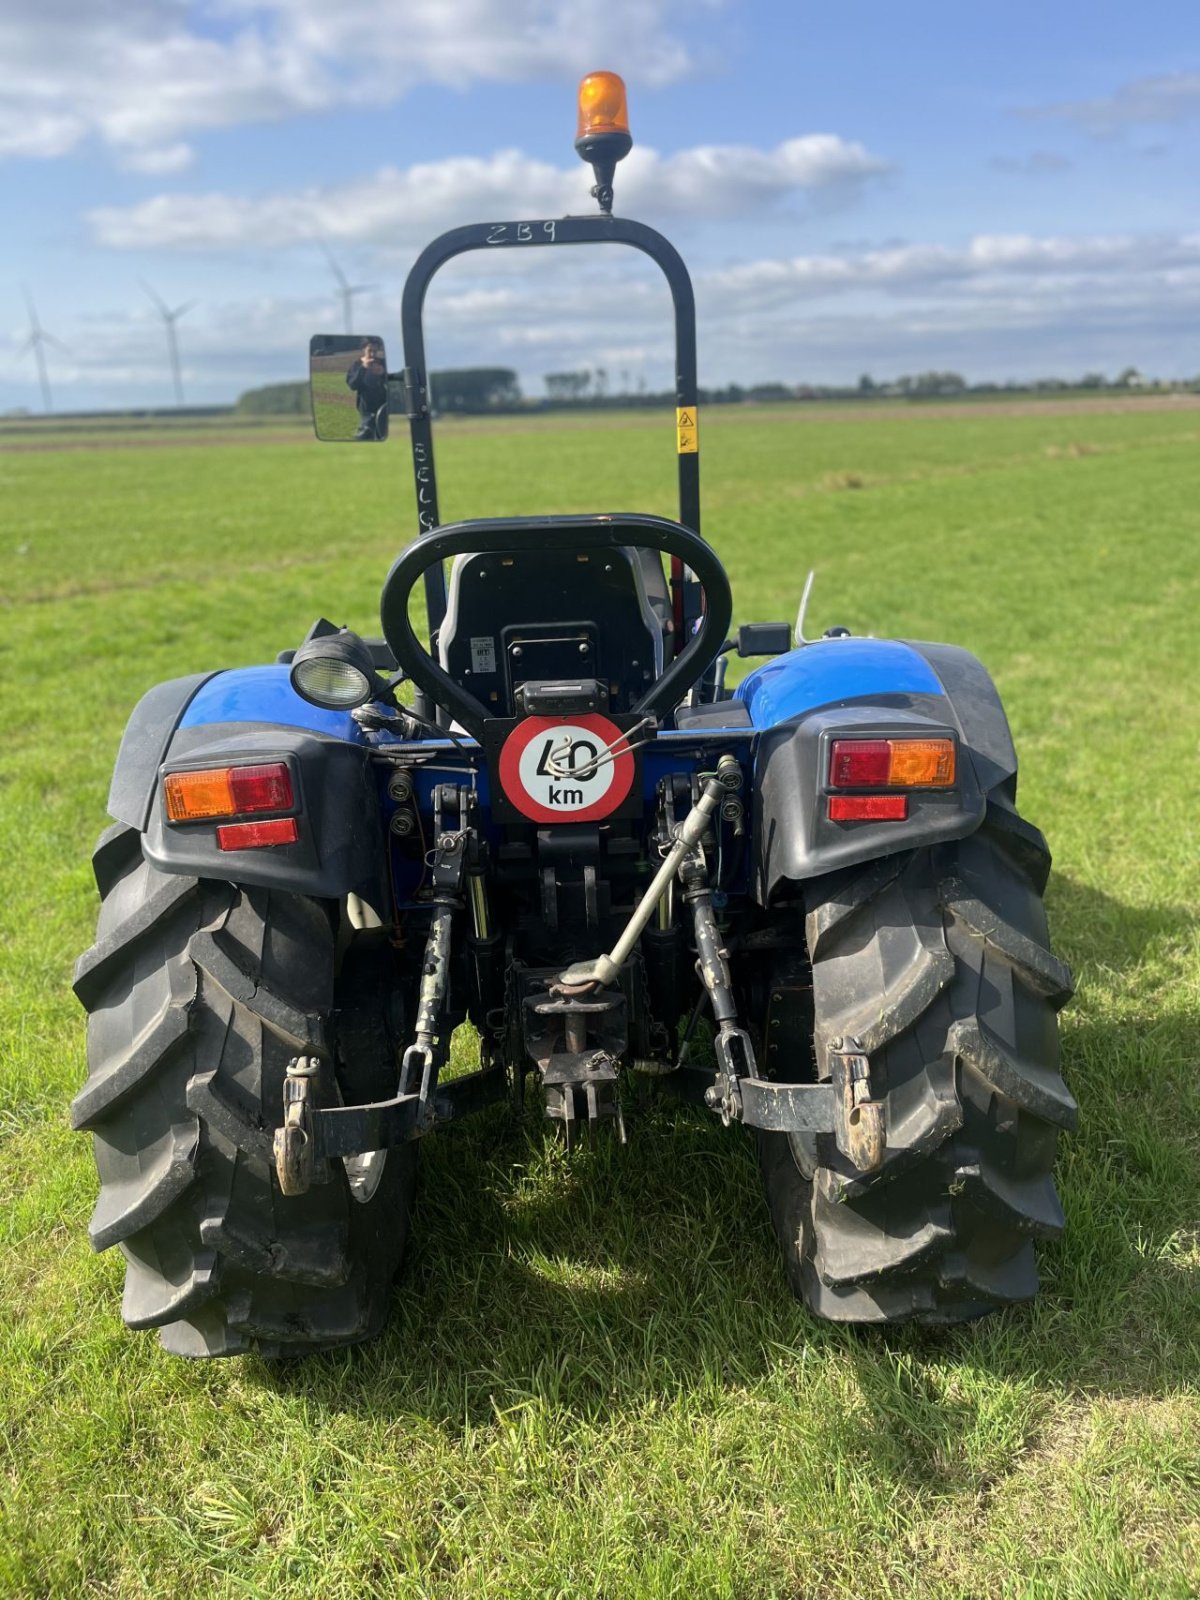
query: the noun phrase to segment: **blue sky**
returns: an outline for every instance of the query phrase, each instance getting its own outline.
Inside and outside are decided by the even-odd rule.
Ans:
[[[697,284],[702,381],[844,381],[936,367],[997,379],[1137,367],[1154,376],[1200,374],[1200,23],[1193,0],[1143,4],[844,0],[838,8],[754,0],[212,0],[7,0],[0,18],[0,197],[7,223],[0,249],[0,409],[41,407],[22,285],[31,290],[42,324],[66,346],[48,352],[59,409],[169,402],[164,330],[142,280],[172,305],[197,302],[178,323],[187,399],[217,403],[254,384],[302,375],[308,334],[341,326],[330,251],[353,281],[376,286],[357,300],[356,322],[398,344],[398,302],[405,268],[430,235],[463,221],[587,210],[589,174],[573,153],[575,82],[590,67],[618,69],[628,82],[635,151],[618,173],[616,209],[661,227],[683,248]],[[511,364],[534,395],[546,370],[603,365],[613,387],[669,384],[667,301],[647,263],[604,253],[602,260],[460,261],[448,268],[429,300],[432,363]]]

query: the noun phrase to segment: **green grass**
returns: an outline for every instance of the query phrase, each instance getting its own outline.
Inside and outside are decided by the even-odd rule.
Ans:
[[[976,650],[998,679],[1022,754],[1022,808],[1052,840],[1051,926],[1080,988],[1064,1018],[1065,1068],[1083,1112],[1059,1168],[1068,1234],[1040,1255],[1044,1293],[1034,1305],[950,1334],[862,1335],[814,1323],[787,1297],[748,1142],[697,1115],[638,1111],[627,1150],[602,1142],[567,1159],[541,1125],[518,1126],[501,1112],[427,1143],[411,1250],[386,1336],[373,1347],[277,1369],[253,1359],[187,1366],[119,1323],[120,1257],[91,1255],[84,1233],[96,1186],[87,1141],[67,1131],[67,1104],[84,1074],[83,1021],[68,984],[96,914],[88,861],[123,720],[144,688],[172,674],[270,659],[320,613],[373,631],[381,577],[415,522],[405,450],[320,450],[297,436],[227,445],[0,455],[6,526],[0,534],[0,1215],[1,1593],[6,1596],[635,1597],[1179,1597],[1200,1593],[1200,1012],[1197,701],[1200,682],[1200,410],[1071,415],[1047,407],[1029,416],[827,415],[782,408],[709,413],[703,423],[706,532],[730,565],[738,621],[792,615],[807,568],[818,569],[810,625],[953,640]],[[444,512],[672,508],[670,424],[570,416],[528,426],[447,423],[438,436]]]
[[[346,368],[353,363],[352,352],[335,358],[326,358],[327,362],[336,361],[336,371],[314,371],[311,378],[314,412],[318,435],[323,441],[334,442],[353,441],[360,422],[356,402],[358,396],[346,386]]]

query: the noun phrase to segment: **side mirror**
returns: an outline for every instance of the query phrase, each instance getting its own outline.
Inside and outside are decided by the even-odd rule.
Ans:
[[[382,442],[388,436],[389,384],[384,340],[373,336],[337,335],[314,335],[310,341],[310,388],[314,429],[319,440],[342,442]]]

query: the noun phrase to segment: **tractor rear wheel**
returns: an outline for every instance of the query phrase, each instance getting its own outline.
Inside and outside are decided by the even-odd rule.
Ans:
[[[119,1244],[127,1260],[122,1315],[132,1328],[159,1327],[162,1345],[175,1354],[199,1357],[238,1354],[290,1355],[358,1342],[381,1330],[405,1238],[415,1170],[415,1146],[392,1150],[369,1179],[330,1162],[328,1179],[299,1196],[283,1197],[274,1174],[272,1132],[282,1119],[283,1082],[288,1061],[301,1053],[321,1058],[320,1097],[353,1101],[394,1092],[383,1050],[372,1063],[339,1061],[334,919],[325,903],[299,895],[160,873],[143,860],[138,832],[118,824],[103,834],[92,859],[102,899],[96,943],[78,962],[74,989],[87,1011],[89,1076],[73,1107],[74,1127],[92,1130],[101,1187],[89,1234],[96,1250]]]
[[[857,1039],[871,1062],[872,1094],[885,1102],[887,1145],[881,1168],[863,1175],[838,1150],[831,1135],[765,1135],[759,1148],[770,1207],[793,1289],[816,1315],[839,1322],[963,1321],[1032,1296],[1038,1288],[1033,1239],[1058,1235],[1064,1220],[1051,1175],[1059,1131],[1074,1129],[1078,1109],[1059,1072],[1056,1012],[1073,992],[1069,970],[1050,953],[1042,897],[1051,859],[1043,837],[1002,797],[991,799],[983,828],[964,840],[876,861],[805,886],[805,934],[812,971],[816,1061],[822,1062],[837,1039]]]

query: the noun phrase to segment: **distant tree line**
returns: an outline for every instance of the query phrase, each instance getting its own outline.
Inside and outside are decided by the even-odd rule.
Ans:
[[[501,367],[469,367],[431,372],[429,381],[431,405],[435,411],[471,414],[519,409],[524,405],[516,371]]]
[[[246,391],[238,399],[234,409],[238,415],[309,415],[311,411],[308,381],[278,383]]]
[[[1177,388],[1200,391],[1200,377],[1179,385],[1146,380],[1135,367],[1128,367],[1111,380],[1102,372],[1087,372],[1080,379],[1049,378],[1001,383],[971,383],[958,372],[934,370],[879,380],[865,372],[854,385],[789,384],[779,381],[699,389],[701,405],[892,399],[915,400],[1024,393],[1074,393],[1127,392]],[[616,385],[605,368],[583,368],[544,374],[546,399],[525,399],[515,371],[505,367],[472,367],[434,371],[430,377],[430,400],[434,413],[471,415],[551,409],[673,406],[673,393],[648,391],[643,378],[632,382],[629,371],[618,373]],[[252,389],[239,397],[235,410],[242,415],[308,415],[311,409],[307,382],[288,382]]]
[[[1144,378],[1137,368],[1127,367],[1113,380],[1099,372],[1090,372],[1077,379],[1055,377],[999,383],[971,383],[958,372],[934,370],[879,380],[865,373],[853,385],[765,382],[746,386],[735,384],[698,391],[701,405],[908,398],[913,399],[1040,392],[1106,392],[1182,388],[1200,391],[1200,377],[1184,383],[1160,383]],[[632,391],[625,373],[621,387],[612,391],[605,369],[584,369],[544,374],[547,407],[619,407],[673,405],[671,393],[648,392],[642,382]]]
[[[431,404],[437,411],[469,414],[520,409],[524,404],[516,372],[507,367],[435,370],[430,376]],[[311,407],[308,381],[271,384],[247,391],[238,398],[235,411],[244,415],[309,415]],[[393,405],[398,409],[402,403],[399,395],[393,395]]]

